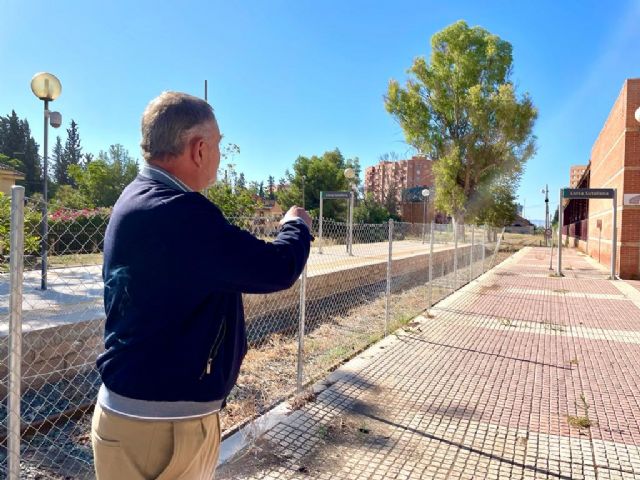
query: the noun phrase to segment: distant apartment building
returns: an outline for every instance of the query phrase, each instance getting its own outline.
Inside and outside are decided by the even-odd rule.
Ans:
[[[570,167],[570,180],[569,184],[570,188],[576,188],[581,179],[588,167],[588,165],[575,165]]]
[[[377,165],[366,168],[365,173],[365,193],[372,193],[375,199],[379,202],[384,202],[387,198],[390,192],[394,193],[397,202],[401,203],[403,199],[402,194],[405,190],[417,187],[426,186],[433,186],[434,182],[432,167],[432,161],[424,156],[414,156],[410,159],[395,161],[382,161]]]

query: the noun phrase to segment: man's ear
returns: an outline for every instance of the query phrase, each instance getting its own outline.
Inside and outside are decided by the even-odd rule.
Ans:
[[[202,164],[204,155],[205,144],[204,139],[200,136],[194,136],[190,141],[189,148],[190,156],[190,160],[196,164],[199,168]]]

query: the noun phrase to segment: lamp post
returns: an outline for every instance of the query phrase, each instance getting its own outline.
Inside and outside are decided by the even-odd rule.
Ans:
[[[548,187],[548,183],[542,191],[541,189],[541,193],[545,195],[545,236],[544,234],[545,240],[545,247],[549,246],[548,245],[548,241],[547,232],[548,231],[550,227],[549,216],[549,206]]]
[[[427,221],[428,208],[428,203],[430,192],[431,191],[427,188],[426,188],[421,191],[421,193],[423,197],[423,227],[422,242],[424,245],[425,241],[425,232]]]
[[[345,178],[349,181],[350,189],[349,205],[348,230],[348,239],[347,250],[349,255],[352,256],[353,254],[352,250],[353,242],[353,215],[355,199],[354,198],[353,179],[355,178],[355,173],[352,168],[348,168],[344,170],[344,174]]]
[[[302,175],[302,208],[305,209],[305,186],[306,176],[304,175]]]
[[[60,82],[57,77],[49,73],[41,72],[34,75],[31,81],[31,89],[35,96],[44,101],[44,125],[43,166],[43,199],[42,222],[42,240],[41,244],[42,254],[42,259],[41,290],[47,290],[47,257],[48,247],[47,243],[48,231],[48,213],[47,209],[48,197],[48,130],[49,122],[54,128],[58,128],[61,124],[61,116],[59,112],[53,112],[49,111],[49,102],[54,100],[60,95],[62,87]]]

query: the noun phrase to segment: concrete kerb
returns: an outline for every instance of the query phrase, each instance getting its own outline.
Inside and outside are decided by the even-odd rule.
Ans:
[[[255,440],[279,423],[283,422],[287,417],[295,411],[291,406],[291,401],[287,400],[278,405],[263,415],[248,423],[227,437],[223,438],[220,449],[219,466],[233,459],[234,456],[246,448]],[[376,343],[371,345],[362,352],[346,362],[323,379],[313,384],[310,388],[315,394],[319,394],[340,380],[367,367],[377,356],[400,341],[402,336],[409,333],[403,327]],[[502,263],[497,265],[432,307],[433,308],[439,305],[445,305],[456,300],[459,296],[468,294],[479,282],[493,274],[494,270],[508,262],[512,262],[521,256],[525,255],[530,248],[525,248],[511,256]],[[431,320],[423,315],[418,315],[410,323],[423,325]]]

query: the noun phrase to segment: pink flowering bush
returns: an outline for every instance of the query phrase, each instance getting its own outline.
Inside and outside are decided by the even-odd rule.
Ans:
[[[104,236],[111,212],[110,208],[76,210],[66,209],[58,209],[49,215],[49,242],[51,254],[94,253],[102,252]]]

